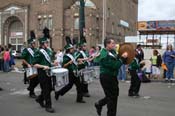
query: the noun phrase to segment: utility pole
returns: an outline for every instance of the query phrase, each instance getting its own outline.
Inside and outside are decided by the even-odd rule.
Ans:
[[[80,36],[80,40],[84,38],[85,39],[84,35],[85,23],[85,9],[84,11],[85,7],[85,1],[84,0],[80,0],[80,4],[79,15],[79,28]],[[83,41],[84,41],[84,40],[83,39]]]
[[[102,43],[104,46],[104,41],[106,37],[106,10],[107,4],[106,0],[103,0],[103,24],[102,37]]]

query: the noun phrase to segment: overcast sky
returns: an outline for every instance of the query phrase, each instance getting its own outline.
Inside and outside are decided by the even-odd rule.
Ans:
[[[175,0],[139,0],[139,13],[138,20],[141,21],[156,20],[175,20]]]

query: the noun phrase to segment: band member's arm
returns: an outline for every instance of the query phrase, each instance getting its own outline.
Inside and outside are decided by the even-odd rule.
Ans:
[[[80,62],[88,61],[90,59],[88,58],[78,58],[77,61]]]
[[[124,62],[125,64],[125,61],[128,56],[128,55],[126,52],[122,54],[122,57],[116,60],[112,60],[107,57],[103,58],[101,61],[102,65],[110,69],[115,70],[119,69],[122,65]]]
[[[101,59],[101,64],[105,67],[110,69],[115,70],[119,69],[123,63],[122,64],[122,60],[109,60],[106,56],[106,58]]]
[[[77,56],[76,60],[78,63],[79,64],[83,64],[84,62],[89,60],[89,58],[83,58],[83,56],[82,55],[78,55],[78,58]]]
[[[63,63],[62,64],[63,68],[66,68],[74,62],[70,59],[66,57],[68,56],[64,56],[63,59]]]
[[[24,59],[23,58],[22,64],[27,66],[29,68],[32,66]]]
[[[37,64],[34,65],[35,68],[39,68],[44,70],[48,70],[50,68],[48,66]]]
[[[78,53],[75,59],[76,59],[76,61],[80,63],[88,60],[90,58],[83,58],[82,54],[80,53]]]
[[[49,69],[49,66],[41,65],[41,61],[42,57],[41,53],[38,51],[34,54],[34,59],[32,63],[36,69],[37,68],[47,70]]]
[[[93,60],[99,56],[100,56],[100,53],[98,53],[90,57],[88,61],[92,61]]]
[[[29,68],[32,66],[24,59],[28,58],[26,57],[29,56],[29,55],[26,49],[24,49],[22,53],[22,57],[23,61],[22,59],[22,65],[27,66]]]
[[[69,66],[69,65],[73,63],[72,59],[71,61],[70,61],[62,66],[65,68]]]
[[[55,61],[50,65],[54,66],[58,66],[59,62]]]

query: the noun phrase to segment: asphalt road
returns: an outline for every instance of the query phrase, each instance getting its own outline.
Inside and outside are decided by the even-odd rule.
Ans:
[[[53,106],[57,112],[53,114],[48,113],[37,104],[34,99],[28,98],[28,92],[26,89],[28,85],[24,85],[22,81],[23,77],[23,73],[10,72],[12,73],[6,73],[0,72],[0,86],[5,90],[0,92],[0,116],[97,116],[94,107],[94,102],[103,97],[104,95],[98,80],[96,80],[91,84],[89,86],[91,97],[89,98],[85,98],[86,104],[79,104],[75,103],[76,95],[75,87],[63,97],[60,98],[59,101],[55,101],[54,97],[54,93],[52,93]],[[157,82],[146,84],[142,84],[140,93],[142,97],[138,98],[132,98],[127,96],[127,92],[130,84],[125,82],[120,82],[120,93],[118,105],[118,112],[117,116],[175,116],[175,87],[174,83],[172,84]],[[106,116],[106,107],[104,107],[102,116]],[[39,86],[36,91],[38,95],[40,91]]]

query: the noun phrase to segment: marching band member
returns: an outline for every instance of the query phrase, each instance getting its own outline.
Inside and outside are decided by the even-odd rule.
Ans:
[[[37,50],[35,41],[35,37],[30,37],[32,38],[28,40],[28,44],[30,45],[29,47],[24,49],[22,53],[22,57],[23,59],[22,63],[25,69],[26,68],[31,68],[32,66],[32,62],[34,59],[34,55]],[[32,98],[36,98],[35,92],[34,91],[35,87],[39,84],[38,76],[35,77],[29,80],[30,81],[29,83],[29,87],[27,88],[29,91],[29,96]],[[26,71],[24,75],[25,77],[26,75]],[[35,33],[33,32],[31,31],[31,33]]]
[[[130,90],[129,88],[128,96],[130,96],[133,97],[131,96],[138,97],[139,97],[139,92],[141,84],[141,80],[139,78],[137,73],[140,68],[139,59],[135,57],[131,63],[129,65],[128,69],[130,73],[131,77],[131,81]],[[137,56],[137,51],[135,51],[135,55]]]
[[[87,56],[89,56],[87,51],[86,50],[87,44],[84,42],[80,42],[79,44],[80,46],[79,50],[76,57],[77,57],[78,67],[78,69],[79,71],[86,68],[88,65],[89,67],[89,62],[90,58]],[[88,83],[86,83],[82,82],[82,86],[83,96],[86,97],[90,97],[90,96],[88,88]]]
[[[52,55],[52,51],[51,50],[48,46],[48,39],[45,37],[39,39],[40,47],[36,54],[35,55],[33,65],[34,63],[34,65],[38,70],[38,75],[41,88],[41,93],[35,101],[39,103],[41,107],[45,107],[45,109],[47,112],[54,113],[54,109],[52,107],[51,97],[52,85],[52,81],[50,76],[48,76],[46,70],[50,70],[49,69],[52,65],[51,59]],[[45,105],[44,103],[45,101]]]
[[[77,74],[77,69],[78,71],[77,64],[77,63],[73,55],[74,51],[74,49],[73,45],[69,44],[65,46],[66,53],[65,54],[63,58],[63,62],[62,64],[63,68],[67,68],[69,71],[69,84],[64,87],[59,91],[55,93],[55,99],[58,100],[60,95],[62,96],[68,92],[73,86],[75,84],[77,91],[77,97],[76,102],[79,103],[85,103],[85,101],[83,101],[83,97],[81,85],[79,76]]]
[[[125,51],[121,56],[123,57],[119,58],[117,55],[114,49],[115,49],[115,43],[113,39],[106,39],[105,38],[104,43],[105,48],[102,49],[100,53],[100,56],[98,57],[97,58],[100,64],[100,82],[104,91],[105,95],[105,97],[97,102],[95,103],[95,107],[99,116],[101,116],[102,107],[107,104],[108,111],[107,112],[107,116],[116,116],[117,109],[117,105],[119,92],[118,82],[117,78],[118,72],[122,64],[126,62],[126,59],[128,55]]]

